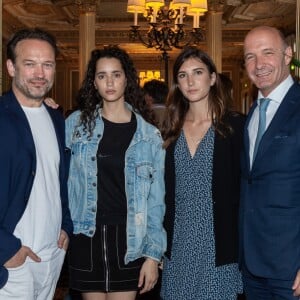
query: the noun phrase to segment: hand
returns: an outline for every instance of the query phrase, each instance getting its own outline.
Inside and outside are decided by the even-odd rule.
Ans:
[[[26,258],[29,257],[34,261],[36,262],[40,262],[41,260],[29,247],[23,246],[22,246],[17,253],[4,264],[4,267],[9,268],[15,268],[20,266],[25,263]]]
[[[44,99],[44,102],[50,107],[54,109],[56,109],[60,106],[51,98],[48,97]]]
[[[60,249],[64,249],[66,252],[69,244],[69,238],[67,234],[64,230],[61,230],[60,235],[58,242],[58,246]]]
[[[158,278],[158,262],[150,258],[146,258],[145,262],[143,264],[141,269],[139,278],[138,287],[143,289],[139,293],[142,294],[149,291],[154,288],[154,287],[157,282]]]
[[[296,297],[299,297],[300,295],[300,270],[298,270],[296,277],[293,284],[292,288],[294,291],[293,295]]]

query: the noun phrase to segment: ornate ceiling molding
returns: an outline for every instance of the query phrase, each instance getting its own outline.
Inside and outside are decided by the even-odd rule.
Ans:
[[[91,12],[95,13],[96,11],[96,0],[75,0],[75,4],[78,5],[80,14],[81,13],[91,13]]]

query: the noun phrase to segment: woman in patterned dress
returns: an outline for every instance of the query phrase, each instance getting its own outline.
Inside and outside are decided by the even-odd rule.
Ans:
[[[239,155],[242,142],[242,137],[244,122],[244,116],[229,111],[225,104],[230,102],[221,86],[221,82],[214,64],[210,57],[203,51],[190,47],[182,51],[174,63],[173,73],[173,82],[167,102],[167,111],[163,129],[163,136],[167,153],[165,174],[166,182],[166,206],[165,227],[167,231],[168,245],[163,270],[161,296],[163,300],[230,300],[236,299],[238,294],[242,292],[242,283],[237,263],[238,247],[238,214],[240,173],[239,168]]]

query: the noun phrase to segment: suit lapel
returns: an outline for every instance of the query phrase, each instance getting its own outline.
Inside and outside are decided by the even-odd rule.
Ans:
[[[257,101],[255,101],[251,107],[247,117],[244,129],[244,150],[245,148],[244,155],[244,159],[246,163],[248,173],[251,170],[250,163],[249,149],[250,145],[249,134],[248,129],[249,123],[252,117],[254,111],[257,106]]]
[[[20,137],[24,142],[24,147],[28,149],[32,154],[35,159],[35,153],[34,142],[32,134],[29,123],[23,110],[12,91],[10,91],[8,97],[6,101],[5,107],[15,123],[19,125],[15,128],[17,128],[19,132]]]
[[[260,142],[255,160],[253,163],[254,167],[255,162],[260,159],[267,150],[274,138],[278,132],[283,126],[294,112],[299,109],[300,102],[297,96],[300,92],[299,90],[300,88],[296,82],[289,90],[279,107],[272,120],[270,124],[262,138]]]
[[[22,108],[12,91],[8,93],[8,97],[5,104],[5,108],[9,111],[8,112],[12,117],[14,122],[18,123],[17,127],[19,131],[20,138],[24,141],[24,147],[28,148],[31,153],[35,156],[35,147],[33,138],[30,126],[26,116]],[[57,122],[56,112],[49,108],[50,107],[45,106],[50,116],[54,126],[55,130],[61,158],[63,158],[64,148],[63,144],[64,140],[64,129],[59,127],[61,122]]]

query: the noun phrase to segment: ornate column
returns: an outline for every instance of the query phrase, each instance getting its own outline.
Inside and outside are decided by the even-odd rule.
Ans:
[[[222,23],[223,5],[219,4],[214,4],[209,7],[207,14],[206,36],[208,53],[214,61],[217,68],[218,72],[222,72]]]
[[[79,86],[83,81],[86,70],[87,64],[89,60],[91,51],[95,48],[95,34],[96,4],[96,0],[77,0],[76,2],[79,6],[79,14],[80,12],[79,21]]]

